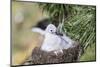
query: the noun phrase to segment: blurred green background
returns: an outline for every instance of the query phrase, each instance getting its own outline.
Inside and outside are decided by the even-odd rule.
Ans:
[[[63,5],[67,8],[56,8],[60,5],[48,4],[27,2],[19,2],[13,1],[12,4],[12,54],[14,63],[20,63],[25,60],[22,59],[27,59],[25,58],[29,56],[25,56],[31,51],[28,52],[27,50],[29,49],[30,51],[32,48],[30,50],[30,47],[33,47],[37,45],[39,43],[37,43],[39,39],[39,34],[33,33],[31,31],[31,27],[36,25],[39,20],[46,18],[56,18],[57,20],[57,12],[61,14],[60,16],[62,17],[62,12],[68,13],[66,18],[66,15],[65,14],[63,30],[68,33],[65,34],[68,34],[72,39],[77,40],[78,40],[83,47],[84,51],[84,52],[81,56],[80,61],[92,61],[96,60],[96,52],[95,54],[96,46],[96,8],[95,6],[81,5]],[[66,9],[65,11],[63,10]],[[29,47],[27,46],[31,46]],[[18,60],[19,59],[21,60]]]
[[[40,9],[37,3],[33,3],[21,2],[17,2],[13,1],[12,4],[12,60],[13,62],[11,63],[15,64],[19,64],[25,60],[31,53],[32,49],[39,43],[37,43],[40,37],[38,35],[40,34],[34,33],[31,31],[32,26],[35,26],[39,20],[41,20],[45,18],[49,17],[48,14],[42,12],[42,9]]]

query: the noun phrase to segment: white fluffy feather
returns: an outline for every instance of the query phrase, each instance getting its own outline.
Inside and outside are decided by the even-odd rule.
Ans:
[[[56,28],[53,24],[49,24],[44,32],[42,29],[37,28],[33,28],[32,30],[33,32],[37,32],[45,36],[43,43],[40,49],[47,52],[54,51],[55,55],[56,54],[60,52],[62,52],[62,49],[67,49],[73,46],[73,41],[68,37],[64,34],[63,35],[63,36],[58,35],[54,34],[56,33]],[[51,32],[51,30],[52,30],[52,31]]]

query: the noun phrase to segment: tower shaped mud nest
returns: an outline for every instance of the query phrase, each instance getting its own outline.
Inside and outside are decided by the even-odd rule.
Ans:
[[[34,48],[32,53],[31,57],[27,59],[23,65],[28,65],[41,64],[52,64],[65,63],[69,63],[70,61],[70,63],[74,62],[78,62],[80,57],[81,49],[82,51],[80,44],[76,42],[73,44],[75,46],[67,49],[63,49],[63,53],[58,53],[60,54],[55,55],[53,51],[49,52],[46,52],[39,49],[41,48],[38,47]]]

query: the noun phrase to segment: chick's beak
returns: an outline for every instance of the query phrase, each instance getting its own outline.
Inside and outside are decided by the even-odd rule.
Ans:
[[[57,35],[63,36],[63,34],[59,32],[56,32],[56,36]]]

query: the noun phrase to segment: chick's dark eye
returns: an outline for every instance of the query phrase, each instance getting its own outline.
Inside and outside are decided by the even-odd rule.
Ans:
[[[50,30],[51,32],[53,31],[51,30]]]

